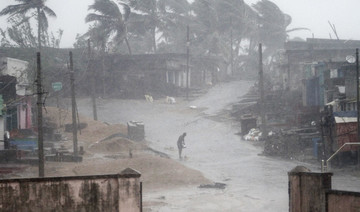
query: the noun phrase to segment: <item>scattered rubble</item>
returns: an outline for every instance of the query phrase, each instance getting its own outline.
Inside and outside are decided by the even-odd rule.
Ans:
[[[259,129],[255,128],[251,128],[253,129],[250,129],[249,133],[243,136],[244,140],[251,141],[258,141],[262,140],[262,133]]]
[[[225,189],[226,185],[227,184],[221,183],[216,182],[212,184],[203,184],[198,187],[201,188],[206,188],[221,189]]]

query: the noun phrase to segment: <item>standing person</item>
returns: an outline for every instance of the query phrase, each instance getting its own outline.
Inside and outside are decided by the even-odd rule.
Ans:
[[[181,154],[182,153],[182,149],[185,148],[185,144],[184,139],[186,135],[186,132],[183,133],[183,134],[179,136],[177,143],[179,154],[179,159],[182,159]]]

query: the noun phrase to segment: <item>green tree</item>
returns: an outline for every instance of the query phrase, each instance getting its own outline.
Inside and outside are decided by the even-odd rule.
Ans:
[[[101,47],[104,52],[106,47],[109,41],[115,42],[115,46],[125,41],[128,48],[129,54],[132,54],[131,50],[130,45],[127,38],[127,29],[126,22],[129,16],[130,12],[130,8],[127,4],[121,3],[118,4],[111,0],[95,0],[94,4],[89,6],[89,10],[95,11],[93,13],[89,13],[86,17],[85,21],[88,23],[93,21],[94,23],[86,34]],[[118,5],[121,5],[125,12],[124,11],[124,15]]]
[[[36,35],[34,35],[32,26],[29,21],[29,18],[25,17],[24,14],[19,14],[8,18],[8,23],[10,23],[10,27],[5,30],[1,30],[2,41],[1,42],[1,46],[9,47],[32,48],[37,48],[38,44],[37,43],[37,39]],[[59,47],[63,32],[60,28],[56,33],[50,32],[45,31],[42,36],[43,38],[43,46],[55,48],[59,48]]]
[[[149,0],[145,1],[139,0],[129,0],[127,1],[129,5],[129,6],[135,10],[135,11],[139,11],[139,14],[138,14],[131,19],[130,20],[130,24],[132,19],[133,21],[133,25],[138,26],[145,31],[146,34],[150,36],[151,41],[151,50],[149,51],[156,52],[157,47],[156,40],[156,30],[158,25],[159,27],[160,19],[157,7],[157,0]]]
[[[134,38],[141,39],[148,44],[144,44],[150,48],[145,51],[153,52],[157,52],[159,43],[167,48],[172,45],[173,46],[179,43],[185,43],[179,41],[178,37],[186,38],[186,26],[189,22],[189,15],[190,3],[186,0],[150,0],[146,1],[140,0],[127,0],[129,5],[135,12],[131,14],[129,21],[132,31],[131,31]],[[176,46],[171,49],[176,49]]]
[[[192,10],[195,16],[194,22],[191,27],[193,33],[195,38],[192,43],[192,47],[195,47],[194,52],[201,55],[210,54],[219,55],[223,49],[225,51],[225,43],[221,40],[220,36],[219,25],[220,24],[216,6],[216,0],[196,0],[192,5]]]
[[[37,23],[37,32],[38,48],[40,52],[41,48],[42,42],[45,42],[45,32],[47,32],[48,26],[48,21],[47,16],[53,17],[57,17],[54,11],[45,5],[46,0],[16,0],[15,1],[20,3],[15,5],[10,5],[5,8],[1,11],[0,12],[0,16],[9,15],[11,17],[15,15],[24,15],[24,21],[25,21],[33,17],[36,17]],[[30,13],[31,13],[31,17],[26,16],[26,15]],[[32,11],[36,11],[32,15]]]
[[[218,19],[220,23],[218,31],[222,32],[223,37],[226,41],[230,45],[229,35],[232,34],[232,38],[233,48],[236,55],[241,54],[239,52],[242,48],[242,42],[244,39],[248,39],[253,36],[254,32],[256,28],[255,26],[257,15],[255,11],[248,5],[242,0],[225,0],[221,1],[218,1],[216,7],[217,9],[217,13],[219,17]]]
[[[185,47],[187,36],[186,37],[187,26],[191,25],[193,18],[190,14],[190,5],[187,0],[183,0],[169,1],[161,0],[163,1],[159,1],[158,5],[161,16],[161,24],[159,28],[161,35],[159,45],[159,50],[162,52],[185,52]]]
[[[33,35],[33,30],[31,26],[31,25],[26,17],[24,17],[24,14],[19,14],[8,18],[8,22],[11,26],[7,28],[7,30],[3,32],[3,38],[9,46],[17,46],[21,48],[30,48],[34,47],[35,48],[38,46],[36,36]]]
[[[300,30],[310,30],[306,28],[301,28],[287,29],[290,24],[292,20],[290,16],[282,12],[278,6],[274,3],[268,0],[262,0],[253,5],[254,9],[258,12],[258,41],[263,43],[266,48],[263,54],[268,56],[273,54],[278,49],[283,49],[284,44],[288,38],[288,33],[293,31]]]
[[[252,31],[252,20],[254,16],[254,12],[243,0],[224,0],[220,1],[212,0],[195,0],[191,7],[194,14],[194,19],[192,29],[193,29],[195,38],[193,43],[196,49],[195,51],[199,54],[205,54],[222,56],[226,58],[230,58],[231,51],[234,51],[234,56],[238,55],[241,48],[241,43],[243,39],[249,37]]]

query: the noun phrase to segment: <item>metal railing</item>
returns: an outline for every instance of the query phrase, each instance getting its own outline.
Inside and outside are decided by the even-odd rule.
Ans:
[[[345,143],[332,155],[325,161],[323,159],[321,162],[321,172],[327,172],[328,170],[329,164],[332,159],[347,145],[360,145],[360,142],[354,142],[350,143]]]

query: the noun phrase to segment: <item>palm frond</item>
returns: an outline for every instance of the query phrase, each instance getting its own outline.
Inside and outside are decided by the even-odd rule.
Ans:
[[[40,27],[44,32],[47,31],[48,27],[48,20],[44,11],[41,11],[40,14],[37,15],[40,17],[38,17],[40,21],[39,20]]]
[[[46,6],[45,5],[43,9],[44,11],[47,15],[52,17],[56,17],[56,14],[53,10]]]
[[[123,3],[119,3],[123,6],[124,10],[124,12],[123,17],[124,21],[127,21],[131,13],[131,9],[128,4]]]
[[[286,30],[287,33],[295,31],[303,30],[312,31],[308,28],[298,27],[300,28],[295,28]]]
[[[111,0],[95,0],[94,4],[90,5],[88,9],[94,11],[93,13],[89,13],[85,18],[85,22],[94,22],[95,24],[89,29],[87,33],[91,38],[97,42],[102,45],[106,44],[108,41],[112,40],[117,43],[121,43],[126,37],[127,30],[125,21],[128,20],[131,11],[129,6],[127,4],[120,2],[116,3]],[[124,16],[121,12],[120,7],[124,8]],[[129,47],[129,52],[131,52],[130,49]]]
[[[98,12],[102,14],[106,14],[109,16],[115,16],[120,13],[121,13],[118,7],[115,2],[114,2],[110,0],[95,0],[94,4],[90,5],[88,8],[88,10],[92,10],[96,12]]]
[[[17,4],[19,5],[10,5],[5,8],[1,11],[0,12],[0,16],[7,15],[14,16],[12,15],[19,14],[23,14],[27,13],[30,9],[33,9],[27,5],[21,4]]]
[[[91,22],[98,22],[107,23],[112,22],[112,18],[106,15],[102,15],[93,13],[90,13],[86,16],[85,21],[86,23]]]

